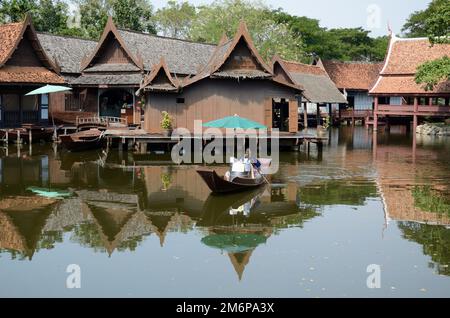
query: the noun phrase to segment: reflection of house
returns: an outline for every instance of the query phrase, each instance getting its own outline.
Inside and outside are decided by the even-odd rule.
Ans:
[[[346,104],[347,102],[343,95],[339,91],[329,77],[325,70],[319,66],[311,65],[288,61],[284,61],[277,57],[273,61],[274,74],[279,77],[284,76],[291,80],[294,83],[300,86],[303,90],[302,94],[304,97],[300,110],[304,115],[304,121],[303,125],[307,128],[307,118],[304,114],[315,114],[318,121],[323,113],[332,114],[336,107],[332,109],[332,104]]]
[[[28,92],[44,84],[59,84],[64,83],[64,79],[58,75],[59,71],[59,67],[42,48],[29,16],[22,22],[0,25],[0,127],[16,127],[26,123],[36,124],[40,123],[47,124],[49,117],[49,103],[52,99],[47,94],[31,96],[23,96]]]
[[[55,201],[55,200],[37,197],[10,197],[4,198],[0,201],[0,249],[6,249],[19,254],[26,256],[31,259],[38,246],[46,220]]]
[[[390,41],[388,54],[377,81],[369,93],[374,97],[375,104],[374,119],[374,129],[377,130],[378,117],[408,117],[412,119],[416,128],[419,116],[423,117],[427,116],[450,117],[450,81],[443,81],[437,84],[433,90],[425,90],[424,85],[415,83],[416,69],[423,63],[449,55],[450,51],[450,44],[437,44],[431,45],[428,38],[401,39],[392,34]],[[391,101],[395,99],[395,104]]]
[[[410,147],[406,146],[390,145],[377,145],[376,149],[377,186],[384,204],[384,211],[388,222],[391,219],[398,221],[409,221],[433,224],[450,225],[450,218],[447,211],[437,211],[440,202],[450,210],[450,204],[448,201],[448,196],[449,190],[446,184],[440,184],[437,181],[430,185],[427,183],[421,184],[420,176],[412,166],[416,167],[427,163],[416,162],[411,156],[419,156],[429,158],[438,155],[426,149],[418,149],[413,152]],[[441,175],[440,167],[428,165],[422,168],[429,175]]]
[[[209,60],[194,77],[182,79],[173,77],[170,73],[174,72],[169,62],[166,66],[164,55],[160,55],[162,62],[146,77],[140,90],[146,97],[145,129],[151,132],[160,132],[161,111],[168,111],[174,122],[174,128],[183,127],[193,130],[194,126],[194,120],[199,119],[208,121],[236,114],[264,124],[270,128],[278,126],[281,131],[298,132],[298,103],[295,97],[302,92],[299,86],[280,77],[275,77],[271,67],[267,66],[257,51],[250,36],[245,23],[241,23],[237,32],[233,39],[222,38],[214,52],[207,55]]]

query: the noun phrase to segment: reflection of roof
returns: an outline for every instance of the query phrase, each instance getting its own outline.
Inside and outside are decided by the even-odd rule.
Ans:
[[[388,54],[383,68],[377,81],[369,93],[376,94],[446,94],[450,93],[450,81],[445,81],[438,84],[433,91],[426,92],[422,85],[415,83],[415,75],[417,67],[425,62],[437,59],[446,56],[450,56],[450,44],[439,44],[431,45],[427,38],[401,39],[393,36],[390,42]]]

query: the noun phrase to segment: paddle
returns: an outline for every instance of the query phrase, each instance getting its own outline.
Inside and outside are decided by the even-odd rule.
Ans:
[[[252,165],[263,178],[267,184],[270,184],[266,177],[262,174],[261,170],[254,164],[256,163],[252,163]]]

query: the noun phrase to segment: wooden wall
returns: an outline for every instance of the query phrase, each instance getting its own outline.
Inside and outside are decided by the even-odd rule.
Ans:
[[[128,56],[125,51],[120,45],[118,41],[110,35],[108,39],[103,46],[99,52],[97,57],[94,63],[105,64],[122,64],[133,63],[131,59]]]
[[[20,43],[10,59],[6,63],[6,65],[23,66],[43,66],[43,64],[36,54],[34,50],[28,37],[28,30],[24,33],[24,38],[20,42]]]
[[[245,80],[241,81],[233,80],[205,79],[187,88],[181,93],[177,94],[165,93],[148,93],[146,101],[146,106],[144,128],[148,131],[154,133],[161,132],[160,124],[162,111],[168,111],[173,120],[173,128],[182,127],[193,130],[194,120],[201,119],[205,122],[236,114],[243,117],[265,124],[270,128],[272,116],[272,98],[283,98],[296,101],[295,96],[295,91],[290,88],[282,86],[270,81],[260,80]],[[177,98],[184,98],[185,104],[177,104]]]

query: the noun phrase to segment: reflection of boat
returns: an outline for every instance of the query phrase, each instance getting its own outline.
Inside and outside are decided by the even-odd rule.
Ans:
[[[265,182],[264,178],[259,174],[254,178],[250,178],[236,177],[231,180],[233,181],[228,181],[221,177],[213,170],[197,170],[197,172],[202,178],[208,186],[213,193],[226,193],[243,191],[256,188],[264,184]]]
[[[62,144],[65,148],[71,151],[79,151],[95,149],[99,149],[104,145],[105,141],[103,137],[103,132],[98,129],[97,128],[81,131],[71,134],[66,135],[62,135],[59,137]]]

